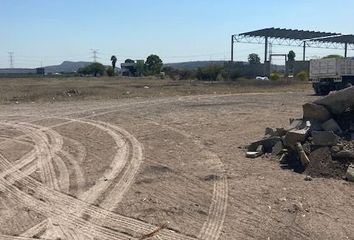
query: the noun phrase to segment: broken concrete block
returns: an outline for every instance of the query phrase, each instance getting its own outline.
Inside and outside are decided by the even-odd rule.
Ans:
[[[342,130],[338,124],[334,119],[331,119],[327,121],[322,124],[321,127],[326,131],[332,131],[337,134],[341,135],[342,134]]]
[[[280,141],[274,145],[272,149],[272,154],[277,156],[278,155],[279,155],[284,152],[284,146],[282,142]]]
[[[319,146],[333,146],[337,144],[339,139],[337,135],[336,135],[331,131],[313,131],[312,134],[312,140],[314,145]]]
[[[352,164],[350,165],[349,166],[346,173],[346,179],[351,182],[354,182],[354,165]]]
[[[263,153],[261,152],[247,152],[246,155],[247,158],[257,158],[263,155]]]
[[[324,106],[313,103],[307,103],[303,105],[303,119],[306,120],[313,120],[321,122],[324,122],[330,119],[331,117],[331,115],[329,111]]]
[[[252,152],[250,151],[246,153],[246,157],[249,158],[255,158],[259,157],[264,154],[264,149],[263,145],[259,145],[256,150],[257,151]]]
[[[296,146],[299,156],[300,160],[302,164],[305,168],[309,165],[310,161],[303,148],[301,144],[302,143],[297,143]]]
[[[304,128],[299,130],[295,129],[288,131],[286,135],[285,136],[284,140],[286,145],[289,146],[294,146],[299,142],[303,142],[307,139],[309,132],[310,127],[306,127]]]
[[[352,151],[347,150],[343,150],[341,151],[340,151],[336,153],[333,154],[333,157],[337,159],[350,160],[354,160],[354,152]]]
[[[273,146],[280,141],[282,141],[280,137],[274,136],[275,137],[270,137],[253,143],[248,147],[248,151],[253,152],[257,152],[257,148],[261,145],[263,146],[263,149],[265,153],[271,153],[272,151]]]
[[[289,131],[295,129],[302,129],[304,127],[304,123],[303,119],[289,119],[290,125],[289,127],[285,128],[285,131]]]
[[[350,87],[343,90],[339,91],[317,100],[314,103],[324,106],[329,110],[332,114],[337,115],[341,114],[349,108],[354,106],[354,97],[353,99],[354,93],[354,87]]]

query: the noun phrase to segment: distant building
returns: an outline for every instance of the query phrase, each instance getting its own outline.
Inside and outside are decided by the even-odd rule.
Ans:
[[[43,68],[0,68],[0,75],[44,75],[45,73],[45,69]]]

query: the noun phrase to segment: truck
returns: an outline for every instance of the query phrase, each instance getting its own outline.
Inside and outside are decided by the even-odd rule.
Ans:
[[[310,60],[310,72],[309,77],[316,95],[328,95],[332,91],[340,90],[354,85],[354,58],[330,58],[328,59],[318,59]]]

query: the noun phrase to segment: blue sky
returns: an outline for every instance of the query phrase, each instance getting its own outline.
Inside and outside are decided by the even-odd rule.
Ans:
[[[99,49],[99,61],[108,65],[110,56],[114,54],[123,62],[126,58],[143,59],[151,53],[158,54],[164,62],[175,62],[195,60],[228,60],[230,56],[230,34],[244,32],[269,27],[275,27],[347,33],[354,33],[353,16],[354,0],[299,0],[295,1],[257,0],[240,1],[232,0],[140,0],[133,1],[108,0],[0,0],[0,28],[2,33],[0,40],[0,67],[9,67],[8,51],[14,51],[14,67],[32,67],[62,63],[63,60],[88,61],[92,60],[91,49]],[[263,59],[263,49],[262,45],[237,44],[236,49],[236,60],[246,60],[248,54],[256,51]],[[308,51],[308,56],[319,56],[331,53],[343,53],[337,51],[312,49]],[[280,54],[293,49],[301,59],[301,49],[289,47],[283,48],[277,47],[272,50]],[[353,56],[354,51],[348,53]]]

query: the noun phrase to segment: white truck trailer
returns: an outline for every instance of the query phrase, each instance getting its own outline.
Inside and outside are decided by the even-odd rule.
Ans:
[[[331,91],[340,90],[354,85],[354,58],[333,58],[329,59],[318,59],[310,61],[310,80],[313,84],[313,87],[317,95],[327,95]]]

